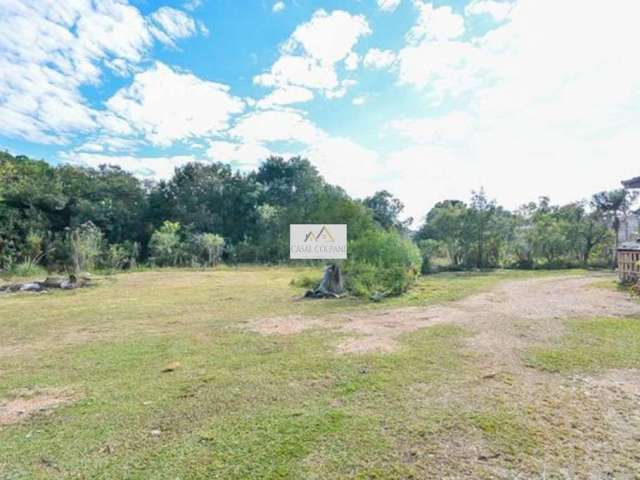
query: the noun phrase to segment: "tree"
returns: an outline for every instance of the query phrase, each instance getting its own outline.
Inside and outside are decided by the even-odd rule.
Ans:
[[[627,213],[632,203],[635,199],[637,194],[624,189],[599,192],[593,196],[592,201],[593,205],[609,219],[612,228],[615,236],[614,243],[614,255],[613,259],[615,264],[617,257],[617,251],[619,240],[619,233],[621,221]]]
[[[230,166],[220,163],[205,164],[197,163],[189,163],[176,169],[173,178],[167,182],[162,182],[154,189],[150,203],[153,213],[154,224],[159,225],[165,220],[177,221],[186,228],[197,233],[214,232],[233,242],[239,242],[254,233],[258,216],[257,209],[260,193],[260,188],[253,178],[238,172],[233,172]]]
[[[551,212],[546,212],[542,211],[537,214],[534,219],[532,235],[533,237],[533,248],[536,255],[544,258],[548,264],[553,265],[566,252],[569,245],[566,235],[567,227],[566,222],[558,218]]]
[[[568,249],[582,264],[586,265],[595,247],[608,240],[610,236],[610,231],[607,225],[603,214],[600,210],[594,209],[590,211],[586,202],[576,202],[560,207],[557,212],[558,217],[564,220],[566,227],[565,234],[568,245]]]
[[[482,188],[479,192],[472,192],[472,198],[465,219],[465,226],[463,234],[466,241],[469,257],[467,263],[473,265],[477,268],[496,266],[500,264],[504,246],[510,241],[513,230],[512,214],[498,206],[495,200],[490,200]]]
[[[365,206],[372,210],[374,219],[382,228],[387,229],[395,228],[401,231],[407,230],[413,221],[412,217],[401,222],[399,217],[404,209],[404,205],[401,201],[386,190],[382,190],[375,193],[373,196],[365,198],[363,202]]]
[[[326,184],[316,168],[306,159],[295,157],[285,160],[281,157],[272,156],[262,163],[253,177],[263,188],[260,202],[279,207],[294,206],[301,210],[302,215],[308,214],[314,207],[312,201],[315,196],[323,189]]]
[[[416,235],[416,241],[431,239],[439,241],[444,245],[451,264],[455,266],[459,266],[463,263],[465,254],[465,243],[464,235],[467,212],[467,208],[466,204],[458,200],[448,200],[438,203],[430,210],[426,216],[424,224]]]

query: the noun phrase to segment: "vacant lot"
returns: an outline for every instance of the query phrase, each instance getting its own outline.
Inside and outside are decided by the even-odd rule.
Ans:
[[[377,305],[355,300],[300,301],[303,289],[290,285],[292,279],[314,271],[289,268],[242,268],[211,271],[165,270],[98,278],[94,288],[38,295],[20,294],[0,297],[0,479],[45,478],[233,479],[260,478],[332,479],[339,478],[640,478],[640,304],[615,287],[613,275],[582,272],[542,273],[505,272],[437,275],[424,278],[409,295]]]

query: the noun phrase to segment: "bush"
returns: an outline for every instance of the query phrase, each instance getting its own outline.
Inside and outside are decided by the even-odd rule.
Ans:
[[[404,292],[413,285],[421,269],[421,255],[415,244],[395,231],[385,231],[376,229],[365,233],[360,238],[349,243],[349,258],[345,263],[344,268],[347,289],[357,296],[364,296],[375,299],[391,295],[398,295]]]
[[[149,245],[152,263],[158,266],[175,266],[180,264],[183,256],[183,246],[179,234],[181,228],[180,223],[175,222],[165,221],[160,228],[154,231],[151,237]]]
[[[421,273],[426,274],[431,273],[434,269],[434,264],[433,260],[437,258],[441,253],[442,249],[442,245],[439,241],[432,239],[426,239],[418,242],[418,247],[420,251],[422,258],[422,264]]]
[[[211,233],[201,233],[189,237],[187,248],[191,257],[192,263],[198,265],[211,267],[217,265],[221,260],[225,245],[224,239],[219,235]]]
[[[316,275],[316,276],[305,274],[303,274],[291,280],[290,285],[297,287],[309,289],[315,289],[320,283],[322,279],[322,275]]]
[[[100,266],[110,271],[122,270],[132,268],[136,268],[138,258],[140,254],[140,245],[136,242],[125,242],[121,244],[112,244],[107,246],[103,251],[100,261]]]
[[[78,273],[90,271],[95,267],[95,263],[101,252],[103,240],[102,232],[92,222],[88,221],[68,233],[68,241],[70,248],[72,263],[74,272]]]
[[[32,261],[27,260],[22,262],[16,263],[10,266],[7,273],[11,276],[22,277],[34,277],[39,276],[43,277],[47,275],[47,270],[40,266],[36,263]]]

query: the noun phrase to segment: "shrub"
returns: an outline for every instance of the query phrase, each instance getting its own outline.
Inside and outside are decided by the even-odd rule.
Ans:
[[[368,297],[376,299],[391,295],[398,295],[410,288],[415,281],[420,271],[421,265],[421,255],[415,244],[394,230],[386,231],[376,229],[365,233],[356,240],[349,243],[349,259],[345,262],[344,269],[347,288],[355,295]]]
[[[25,277],[47,276],[47,270],[31,260],[27,260],[22,262],[16,263],[11,265],[8,271],[10,276]]]
[[[216,266],[221,260],[225,245],[224,239],[219,235],[211,233],[202,233],[194,235],[189,238],[188,247],[190,255],[191,254],[193,263],[206,266]]]
[[[318,286],[322,279],[322,276],[316,275],[303,274],[291,280],[290,285],[297,287],[309,289],[314,289]]]
[[[136,242],[125,242],[121,244],[111,244],[105,248],[102,254],[100,263],[101,267],[111,271],[121,270],[129,268],[134,268],[137,266],[137,262],[140,252],[140,245]]]
[[[72,230],[68,235],[68,241],[70,248],[73,268],[76,273],[85,272],[93,269],[96,261],[101,252],[103,237],[102,233],[99,228],[89,221]]]
[[[151,237],[149,245],[151,256],[151,260],[155,265],[162,266],[175,266],[179,264],[183,253],[182,245],[180,240],[179,233],[181,228],[180,223],[175,222],[165,221],[160,228],[154,231]]]
[[[433,260],[437,258],[441,253],[442,249],[442,245],[439,241],[432,239],[426,239],[418,242],[418,247],[420,251],[422,258],[422,265],[421,272],[424,274],[431,273],[434,269],[434,264]]]

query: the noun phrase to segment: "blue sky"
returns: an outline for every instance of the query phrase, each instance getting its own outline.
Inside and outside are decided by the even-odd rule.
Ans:
[[[640,65],[637,60],[639,1],[615,0],[605,3],[593,0],[467,0],[445,1],[403,0],[254,0],[127,1],[123,0],[0,0],[0,119],[0,148],[48,160],[94,166],[104,163],[118,164],[142,177],[164,178],[185,161],[225,161],[244,171],[256,167],[268,154],[306,155],[329,181],[341,185],[358,198],[386,188],[406,202],[408,214],[420,218],[439,199],[468,197],[471,190],[482,187],[510,209],[546,194],[559,203],[585,198],[597,191],[618,186],[621,179],[640,174]]]

